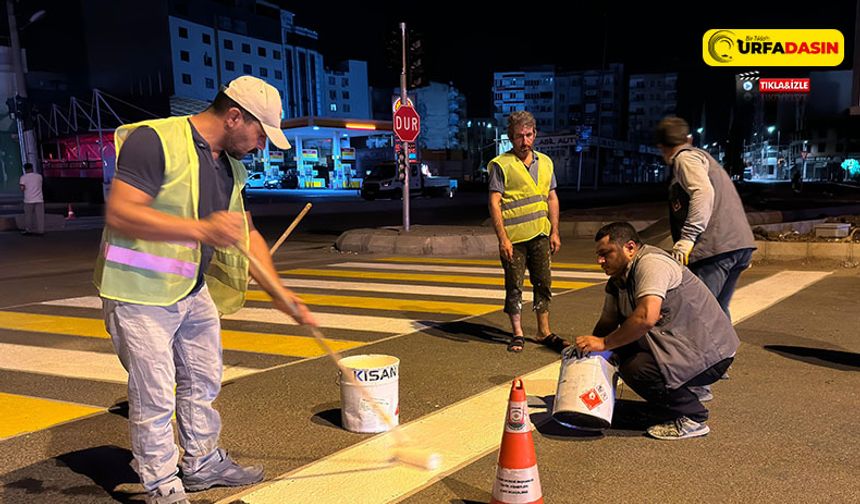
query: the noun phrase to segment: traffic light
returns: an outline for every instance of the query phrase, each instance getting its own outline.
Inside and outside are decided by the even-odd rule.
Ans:
[[[29,100],[18,95],[7,99],[6,104],[8,108],[8,113],[12,119],[24,121],[25,129],[29,129],[33,121],[32,116],[35,110],[32,104]]]
[[[407,61],[407,88],[412,89],[426,85],[426,80],[423,62],[424,54],[423,34],[411,28],[407,27],[406,39]],[[399,27],[391,31],[387,39],[386,47],[385,51],[386,55],[386,65],[389,69],[400,73],[402,66],[402,57],[401,32]]]
[[[409,80],[408,84],[408,88],[414,89],[425,85],[425,79],[423,61],[424,54],[423,37],[420,33],[409,29],[407,36],[407,46],[409,49],[408,60],[409,70],[407,76]]]
[[[407,165],[405,157],[402,151],[397,156],[397,179],[400,181],[405,181],[406,175]]]

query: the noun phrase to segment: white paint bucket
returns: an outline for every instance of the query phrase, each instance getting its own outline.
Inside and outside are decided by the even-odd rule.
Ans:
[[[387,412],[395,426],[399,423],[399,359],[391,356],[383,355],[358,355],[341,359],[338,364],[345,372],[351,372],[356,382],[365,388],[365,395],[359,387],[338,374],[341,391],[341,414],[343,427],[351,432],[362,433],[375,433],[387,431],[390,427],[369,401],[375,402],[381,410]]]
[[[553,406],[553,419],[564,426],[575,428],[593,430],[602,430],[610,427],[614,408],[615,396],[615,368],[608,362],[611,352],[591,353],[587,357],[577,358],[573,351],[562,360],[558,386]]]

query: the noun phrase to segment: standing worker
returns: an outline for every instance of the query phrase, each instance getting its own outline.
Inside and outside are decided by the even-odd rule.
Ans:
[[[740,274],[749,267],[755,246],[754,238],[737,191],[725,170],[710,154],[689,144],[689,126],[683,118],[671,116],[661,120],[657,127],[656,142],[667,165],[673,167],[669,190],[670,222],[674,243],[671,254],[681,265],[688,265],[691,271],[702,280],[716,298],[724,312],[730,319],[729,306]],[[703,400],[710,400],[712,396],[709,386],[695,389]]]
[[[521,322],[522,292],[525,270],[528,269],[534,293],[533,308],[536,314],[538,328],[537,341],[559,352],[570,344],[551,331],[549,317],[551,298],[551,256],[562,248],[559,233],[559,207],[553,163],[549,157],[532,149],[537,134],[534,116],[526,111],[515,111],[508,118],[508,134],[513,146],[511,150],[496,157],[489,164],[489,210],[498,239],[501,262],[504,270],[506,295],[504,310],[510,317],[512,337],[507,350],[520,353],[524,347],[524,336]]]
[[[235,247],[242,247],[255,257],[270,276],[277,276],[266,242],[254,226],[250,214],[244,210],[243,188],[248,174],[239,159],[264,146],[267,138],[280,149],[291,148],[280,127],[282,99],[275,88],[256,78],[242,75],[218,93],[210,107],[196,115],[153,120],[122,126],[116,130],[117,171],[107,205],[106,224],[94,279],[102,298],[106,326],[121,362],[129,373],[128,389],[130,429],[134,466],[147,493],[147,503],[168,504],[187,502],[185,491],[199,491],[216,485],[235,486],[256,483],[264,478],[262,466],[241,467],[218,445],[222,420],[212,404],[220,392],[222,373],[220,315],[236,312],[243,305],[249,274],[257,280],[262,276]],[[278,286],[294,306],[285,306],[272,291],[275,307],[295,317],[298,323],[316,325],[313,316],[294,294]],[[178,475],[179,451],[175,444],[171,418],[175,412],[183,454],[181,461],[182,479]]]
[[[740,343],[735,330],[703,282],[659,248],[644,245],[634,228],[628,222],[617,222],[602,227],[595,236],[595,249],[599,264],[611,280],[606,285],[603,310],[591,334],[575,337],[575,349],[582,354],[612,350],[619,363],[619,375],[634,391],[648,402],[663,409],[671,415],[670,421],[647,428],[648,435],[661,440],[679,440],[707,435],[710,429],[706,422],[710,414],[693,388],[716,382],[731,363]]]
[[[21,234],[40,236],[44,234],[44,201],[42,187],[43,183],[43,179],[41,175],[34,172],[32,163],[24,163],[24,172],[19,180],[19,186],[24,195],[23,201],[24,207],[25,226]]]

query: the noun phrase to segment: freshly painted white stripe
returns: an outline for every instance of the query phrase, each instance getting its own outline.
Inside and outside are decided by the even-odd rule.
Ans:
[[[0,343],[0,369],[58,376],[124,384],[127,380],[127,374],[116,355],[105,353],[71,350],[63,350],[44,347]],[[256,369],[234,366],[224,366],[223,381],[229,380],[260,372]]]
[[[282,283],[292,289],[308,288],[330,290],[362,291],[403,294],[417,294],[431,296],[456,297],[490,299],[505,299],[505,293],[504,288],[493,289],[448,287],[423,285],[403,284],[370,283],[326,280],[310,280],[306,278],[283,277]],[[523,290],[523,301],[532,301],[532,292]]]
[[[420,321],[416,320],[390,317],[382,317],[315,312],[314,315],[321,328],[358,330],[394,334],[403,334],[419,331],[446,321],[442,319],[434,319],[431,314]],[[276,309],[262,308],[244,308],[234,314],[223,316],[227,320],[247,321],[289,325],[297,325],[294,320]],[[42,302],[42,305],[97,309],[101,309],[101,300],[97,296],[71,298]],[[393,292],[403,293],[402,286],[400,290],[392,289]],[[284,285],[295,285],[286,280]]]
[[[83,297],[79,297],[45,301],[39,304],[43,305],[82,308],[97,309],[102,309],[102,299],[96,296],[87,296]]]
[[[733,296],[730,305],[731,321],[736,324],[765,309],[770,307],[828,276],[832,272],[800,271],[783,271],[738,289]]]
[[[297,502],[371,504],[392,502],[453,472],[479,457],[496,450],[501,439],[510,384],[504,384],[454,404],[402,427],[403,437],[425,443],[419,447],[442,455],[442,464],[437,470],[430,471],[388,462],[395,441],[391,433],[382,434],[274,479],[272,483],[228,498],[218,502],[225,504],[238,500],[250,504]],[[524,376],[526,391],[531,395],[545,396],[555,393],[560,364],[557,362]],[[408,448],[417,447],[411,443]],[[369,485],[369,478],[375,483]]]
[[[371,283],[328,280],[318,280],[303,278],[282,277],[282,285],[301,293],[301,289],[312,289],[346,291],[393,293],[394,294],[417,294],[429,296],[454,297],[503,300],[506,296],[503,288],[492,289],[474,288],[465,288],[404,284]],[[46,305],[101,309],[101,299],[95,296],[63,299],[41,302]],[[533,295],[530,289],[524,289],[523,300],[529,302],[533,300]]]
[[[315,312],[314,315],[320,327],[332,329],[344,329],[395,334],[401,334],[419,331],[433,326],[443,321],[421,321],[406,319]],[[276,309],[258,308],[244,308],[234,314],[223,316],[225,320],[248,321],[289,325],[298,325],[293,319]]]
[[[361,504],[397,502],[497,449],[502,435],[504,416],[510,385],[505,383],[406,424],[401,428],[406,438],[423,443],[422,448],[442,454],[442,465],[434,471],[425,471],[408,466],[391,464],[389,460],[394,439],[390,432],[376,436],[276,478],[272,482],[228,498],[219,502],[225,504],[240,499],[249,504],[281,503],[285,500],[323,504],[346,502]],[[762,311],[828,275],[822,272],[784,272],[743,287],[736,291],[732,305],[735,323]],[[540,397],[555,394],[560,363],[556,362],[523,376],[528,395]],[[369,477],[373,479],[375,485],[366,485]]]
[[[470,266],[448,266],[433,264],[415,264],[393,263],[365,262],[347,262],[343,263],[336,263],[328,266],[343,268],[389,270],[399,271],[422,272],[460,273],[475,274],[485,274],[495,276],[503,275],[505,271],[501,268]],[[605,280],[608,278],[604,273],[600,272],[566,271],[552,270],[552,278],[568,278]]]

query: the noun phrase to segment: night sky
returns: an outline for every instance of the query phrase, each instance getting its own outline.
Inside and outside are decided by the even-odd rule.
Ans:
[[[492,115],[492,73],[535,65],[551,64],[571,69],[595,69],[601,66],[604,36],[606,40],[606,63],[621,62],[632,72],[686,71],[690,77],[686,83],[709,100],[709,109],[725,109],[734,99],[733,74],[750,69],[740,67],[716,69],[705,65],[701,56],[702,35],[710,28],[834,28],[842,31],[849,51],[840,69],[851,69],[856,1],[805,2],[802,9],[787,9],[784,2],[718,2],[693,2],[646,2],[660,7],[624,6],[620,3],[596,2],[584,7],[581,2],[397,2],[359,2],[335,12],[314,10],[321,4],[313,2],[279,2],[283,7],[296,13],[298,23],[318,31],[323,54],[328,62],[351,58],[369,60],[371,85],[390,87],[399,86],[399,73],[386,69],[384,48],[390,32],[403,20],[424,34],[426,69],[430,79],[445,82],[452,81],[467,97],[470,117]],[[763,76],[786,77],[804,76],[809,68],[762,68]],[[518,5],[500,11],[498,5]]]
[[[297,23],[320,33],[320,49],[329,65],[348,58],[369,61],[370,85],[388,88],[399,86],[399,71],[386,66],[386,45],[401,20],[424,35],[426,78],[442,82],[451,82],[467,96],[469,117],[489,117],[492,113],[492,72],[549,64],[572,70],[601,68],[605,38],[606,63],[623,62],[628,72],[680,71],[686,74],[684,93],[707,101],[708,112],[727,110],[734,100],[733,74],[752,69],[743,67],[715,68],[705,66],[701,56],[702,35],[710,28],[833,28],[841,30],[846,39],[847,55],[839,69],[851,69],[853,59],[854,25],[857,0],[825,1],[804,4],[802,9],[787,9],[784,2],[769,2],[756,5],[752,2],[646,2],[660,7],[637,6],[594,2],[584,7],[580,3],[524,2],[500,11],[503,2],[425,1],[325,3],[302,0],[268,0],[296,14]],[[82,23],[70,1],[35,0],[17,3],[20,18],[42,7],[50,14],[23,32],[22,39],[36,60],[66,74],[86,70],[70,67],[80,60],[72,56],[84,49],[75,38],[56,40],[58,28],[70,29]],[[804,77],[810,68],[760,68],[766,77]],[[1,32],[6,33],[5,20]]]

